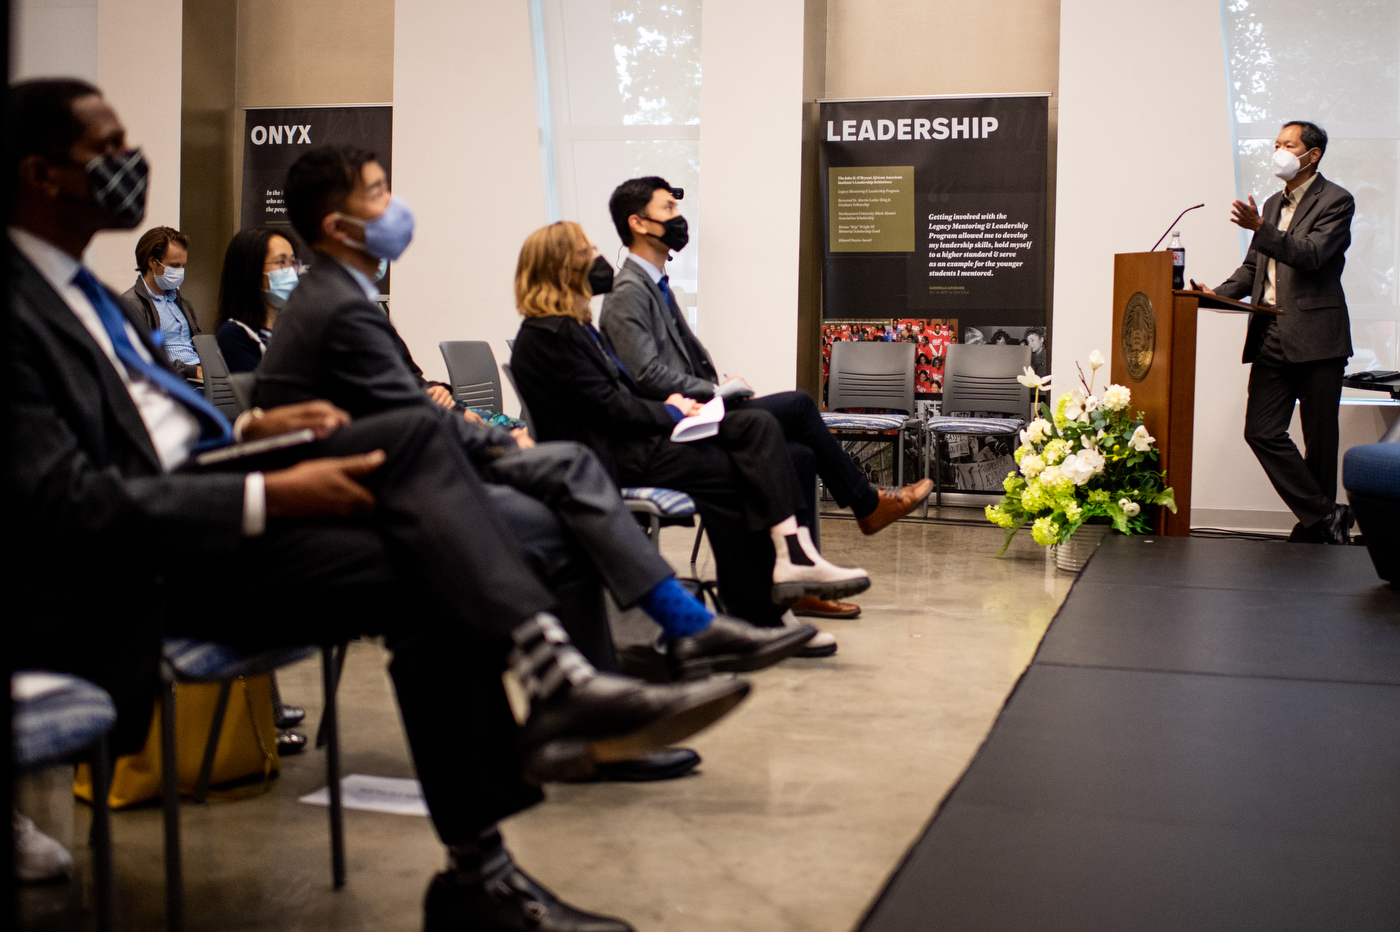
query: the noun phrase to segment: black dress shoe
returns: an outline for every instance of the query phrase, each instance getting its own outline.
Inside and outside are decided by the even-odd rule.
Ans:
[[[464,882],[451,872],[440,873],[434,879],[426,895],[424,910],[424,932],[574,932],[635,932],[632,926],[621,920],[584,912],[564,903],[512,863],[504,872],[483,882]]]
[[[717,677],[676,684],[651,684],[625,677],[600,673],[549,700],[535,704],[522,731],[523,775],[533,783],[589,779],[600,765],[634,760],[684,740],[724,716],[747,696],[751,686],[737,677]]]
[[[278,729],[288,729],[300,724],[306,718],[306,710],[301,707],[282,705],[280,714],[275,719],[275,724]]]
[[[671,640],[665,644],[668,662],[678,678],[688,679],[717,672],[751,672],[771,666],[797,653],[818,633],[815,627],[805,624],[789,627],[759,627],[740,620],[721,615],[715,617],[710,625],[694,635]]]
[[[1348,505],[1342,504],[1336,504],[1331,514],[1321,523],[1322,543],[1337,545],[1350,545],[1350,529],[1355,521],[1355,517]]]
[[[702,761],[698,752],[685,748],[667,748],[651,752],[635,760],[599,764],[592,779],[578,782],[651,782],[675,779],[691,774]]]
[[[297,732],[284,731],[278,733],[276,740],[279,755],[284,757],[301,754],[307,747],[307,737]]]

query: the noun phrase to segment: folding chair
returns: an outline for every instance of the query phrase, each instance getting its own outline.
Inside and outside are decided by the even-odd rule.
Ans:
[[[913,343],[885,342],[837,342],[832,345],[828,383],[827,411],[822,413],[823,420],[834,435],[842,439],[885,440],[896,444],[896,486],[904,486],[904,438],[911,432],[916,436],[921,454],[924,450],[924,423],[915,416],[915,377],[916,347]],[[886,414],[849,413],[849,408],[874,408],[903,413]]]
[[[499,372],[490,344],[484,341],[443,341],[439,345],[448,370],[453,399],[469,407],[487,409],[502,414],[502,393]]]
[[[241,413],[253,407],[252,398],[257,376],[252,372],[242,372],[240,373],[230,373],[228,377],[229,384],[233,397],[237,412]]]
[[[211,334],[202,334],[193,336],[193,344],[199,357],[203,373],[205,398],[231,420],[240,413],[232,388],[229,382],[230,373],[218,345],[216,336]]]
[[[279,668],[321,653],[324,706],[322,726],[327,738],[326,770],[330,802],[329,811],[333,889],[341,889],[345,883],[345,857],[336,694],[340,667],[333,645],[292,647],[258,651],[191,639],[167,638],[163,645],[161,669],[163,685],[161,714],[162,772],[165,838],[167,931],[183,932],[185,925],[179,818],[179,790],[175,743],[175,686],[180,683],[220,683],[220,691],[205,748],[194,801],[201,804],[206,801],[211,773],[233,681],[242,676],[269,674]]]
[[[17,772],[23,773],[86,756],[91,763],[93,796],[90,844],[93,851],[94,896],[98,932],[111,932],[115,927],[112,852],[108,804],[110,768],[106,737],[116,722],[116,709],[110,696],[96,685],[74,676],[37,671],[21,671],[11,676],[12,724],[12,758]]]
[[[944,434],[993,436],[1017,433],[1027,423],[1031,402],[1030,390],[1015,380],[1030,365],[1031,351],[1028,346],[977,344],[973,345],[951,344],[946,351],[942,407],[943,416],[929,418],[928,429],[932,437],[936,505],[941,506],[941,447]],[[1007,414],[1011,417],[955,417],[951,412],[976,412],[982,414]]]

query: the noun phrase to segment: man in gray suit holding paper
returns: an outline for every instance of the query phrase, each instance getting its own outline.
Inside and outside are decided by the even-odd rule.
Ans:
[[[913,510],[930,493],[933,483],[925,478],[897,490],[876,489],[831,434],[811,398],[802,392],[780,392],[756,398],[741,378],[721,379],[707,350],[691,330],[670,288],[665,266],[671,252],[681,250],[688,242],[687,222],[678,210],[681,191],[657,176],[629,179],[612,192],[609,207],[616,231],[629,250],[603,303],[601,325],[643,395],[660,401],[674,392],[704,402],[719,393],[729,406],[740,403],[769,411],[783,428],[790,454],[808,499],[798,521],[811,528],[818,521],[814,479],[818,474],[841,506],[851,508],[863,533],[872,535]],[[811,617],[850,618],[859,615],[858,605],[806,597],[792,608],[795,614]]]
[[[1251,365],[1244,435],[1276,490],[1299,521],[1290,540],[1346,545],[1353,519],[1348,506],[1336,502],[1339,437],[1338,414],[1344,368],[1352,352],[1349,317],[1341,279],[1355,205],[1351,194],[1316,171],[1329,141],[1324,129],[1306,121],[1285,123],[1275,143],[1273,171],[1286,185],[1257,208],[1253,199],[1233,202],[1232,222],[1254,234],[1243,265],[1214,291],[1197,285],[1199,290],[1278,307],[1283,316],[1252,314],[1242,360]],[[1288,434],[1295,401],[1299,404],[1306,455],[1300,453]]]

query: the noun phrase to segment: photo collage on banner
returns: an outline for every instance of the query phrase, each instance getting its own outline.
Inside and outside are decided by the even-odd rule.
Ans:
[[[823,404],[832,342],[846,340],[918,342],[915,415],[924,418],[940,415],[947,347],[953,343],[1027,345],[1037,373],[1048,372],[1047,225],[1048,94],[1016,96],[834,100],[819,102],[820,183],[823,208]],[[1004,475],[1013,469],[1014,436],[955,438],[942,449],[944,490],[1001,491]],[[873,440],[858,444],[868,474],[885,484],[894,483],[892,443]],[[916,451],[906,451],[905,482],[915,478]]]

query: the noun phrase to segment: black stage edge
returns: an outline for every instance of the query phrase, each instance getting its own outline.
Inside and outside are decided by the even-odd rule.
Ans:
[[[1365,548],[1199,539],[1112,536],[1106,540],[1073,588],[981,749],[861,923],[859,932],[1098,932],[1102,930],[1216,930],[1394,932],[1400,929],[1400,595],[1376,577]]]

